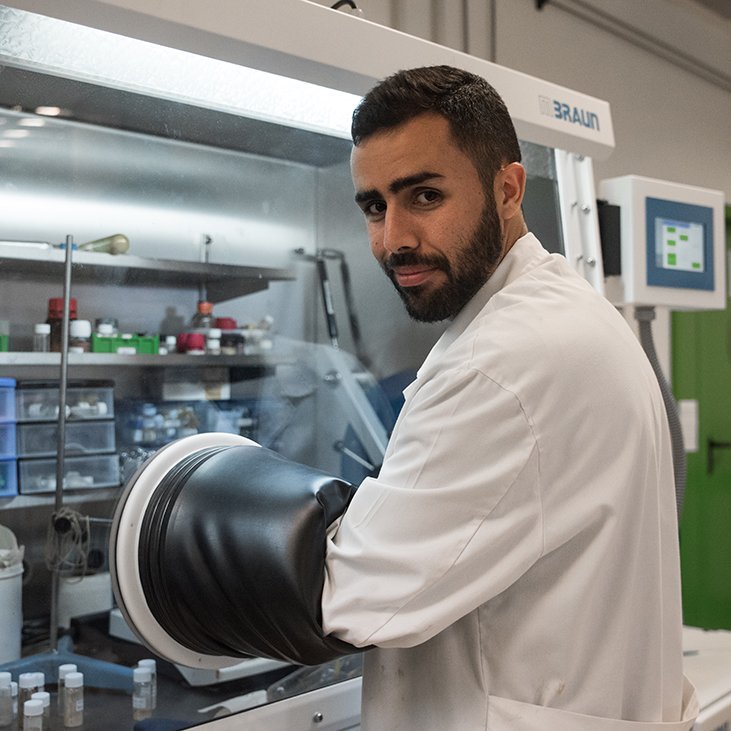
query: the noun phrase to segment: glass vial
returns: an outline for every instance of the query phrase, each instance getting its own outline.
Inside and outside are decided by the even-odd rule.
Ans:
[[[206,340],[206,353],[210,355],[221,355],[221,330],[217,328],[210,328]]]
[[[12,681],[10,672],[0,672],[0,729],[11,725],[14,719],[13,706],[12,689],[11,685]]]
[[[21,673],[18,677],[18,695],[19,723],[20,729],[25,729],[25,715],[24,710],[26,702],[31,700],[33,693],[38,692],[38,680],[36,672]]]
[[[152,717],[152,674],[149,667],[138,667],[133,669],[133,695],[132,699],[133,713],[133,720],[137,721],[146,719]]]
[[[114,318],[97,318],[95,321],[95,327],[97,334],[101,337],[113,337],[118,335],[118,321]]]
[[[23,725],[24,731],[43,731],[43,701],[36,699],[29,699],[23,705]]]
[[[32,694],[31,700],[40,700],[43,704],[43,712],[42,716],[43,720],[43,730],[48,731],[50,728],[50,693],[46,691],[40,691]]]
[[[71,672],[65,675],[64,710],[63,724],[65,728],[76,728],[82,726],[84,713],[84,697],[83,674],[78,672]]]
[[[47,323],[36,323],[34,327],[33,348],[33,352],[50,352],[50,338],[51,326]]]
[[[18,711],[18,683],[15,681],[11,681],[11,691],[12,703],[13,717],[17,719]]]
[[[77,664],[67,663],[69,664],[63,664],[58,667],[58,682],[57,689],[58,687],[57,700],[57,713],[60,718],[63,718],[64,712],[64,703],[65,679],[68,674],[72,672],[77,672]]]
[[[190,324],[193,328],[200,329],[207,329],[211,327],[213,323],[213,304],[208,301],[199,301],[197,304],[197,308],[196,312],[193,316]]]
[[[143,659],[138,662],[138,667],[146,667],[150,669],[151,673],[151,688],[152,710],[155,710],[157,706],[157,677],[156,660],[152,659]]]

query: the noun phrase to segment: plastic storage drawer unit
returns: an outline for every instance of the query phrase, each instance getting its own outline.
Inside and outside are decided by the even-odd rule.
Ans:
[[[107,419],[114,417],[113,381],[73,381],[68,384],[66,395],[66,420]],[[57,382],[23,381],[18,384],[16,391],[17,422],[42,421],[53,421],[58,418],[59,390]]]
[[[17,483],[17,465],[16,460],[0,460],[0,498],[14,497],[18,494]]]
[[[117,454],[85,457],[69,457],[64,460],[63,490],[88,489],[119,486],[120,482],[119,460]],[[19,462],[19,490],[21,494],[30,494],[56,491],[56,459],[36,459],[34,460],[24,460]]]
[[[16,383],[15,379],[9,378],[0,378],[0,423],[14,422],[16,418],[15,391]]]

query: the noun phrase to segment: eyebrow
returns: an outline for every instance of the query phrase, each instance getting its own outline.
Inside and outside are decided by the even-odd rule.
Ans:
[[[388,189],[390,193],[395,194],[405,189],[432,179],[440,178],[444,175],[430,171],[423,171],[414,174],[395,179],[389,184]],[[355,203],[361,203],[373,199],[377,199],[383,197],[376,188],[357,192],[355,196]]]

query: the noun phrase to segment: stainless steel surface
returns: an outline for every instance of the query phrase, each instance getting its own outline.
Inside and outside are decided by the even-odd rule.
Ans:
[[[206,240],[210,238],[209,259],[212,264],[235,264],[263,268],[288,267],[293,248],[313,249],[315,171],[307,166],[162,138],[133,134],[112,129],[0,110],[0,124],[4,131],[24,134],[2,150],[4,175],[14,183],[4,189],[3,238],[58,243],[70,232],[78,242],[96,239],[115,230],[124,231],[130,242],[129,255],[201,263]],[[23,126],[26,121],[42,122],[42,126]],[[175,136],[175,119],[170,121],[170,133]]]
[[[355,731],[360,728],[360,720],[361,678],[354,678],[304,694],[256,708],[241,714],[237,714],[209,721],[200,727],[201,731],[258,731],[265,729],[269,731],[310,731],[314,729],[321,731]],[[318,714],[322,716],[322,721],[314,721]]]
[[[166,259],[155,259],[124,254],[114,255],[94,252],[76,251],[73,258],[74,267],[73,276],[75,283],[104,282],[118,286],[133,286],[160,287],[174,285],[180,287],[205,285],[211,302],[218,302],[261,290],[268,286],[269,281],[283,281],[294,279],[294,270],[287,266],[277,268],[244,264],[206,263]],[[52,248],[46,249],[28,248],[22,245],[8,244],[0,246],[0,272],[7,275],[32,273],[33,277],[43,278],[57,282],[63,274],[65,255],[63,250]]]
[[[0,6],[0,61],[8,65],[0,95],[0,103],[29,110],[48,105],[49,92],[62,113],[83,121],[249,152],[315,165],[329,165],[348,152],[349,115],[357,100],[357,96],[333,93],[311,84],[297,97],[299,82],[169,47],[142,42],[121,34],[105,32],[40,15]],[[176,125],[176,135],[171,135],[171,124]]]
[[[278,365],[292,363],[293,358],[284,354],[228,356],[195,356],[183,354],[153,355],[144,354],[128,355],[105,353],[70,353],[68,357],[70,366],[97,367],[107,368],[123,366],[152,368],[213,366],[218,367],[238,367],[247,368],[272,367]],[[0,366],[45,367],[58,365],[60,361],[60,353],[19,352],[0,352]]]

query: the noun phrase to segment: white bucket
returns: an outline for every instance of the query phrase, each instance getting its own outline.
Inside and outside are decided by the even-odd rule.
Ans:
[[[5,568],[0,568],[0,664],[16,660],[21,657],[22,618],[22,578],[23,568],[22,564],[16,564]]]
[[[59,584],[58,605],[58,626],[65,629],[70,628],[72,618],[94,613],[107,612],[111,610],[113,605],[113,599],[110,572],[102,572],[97,574],[86,576],[80,580],[76,577],[68,578],[62,577]]]

